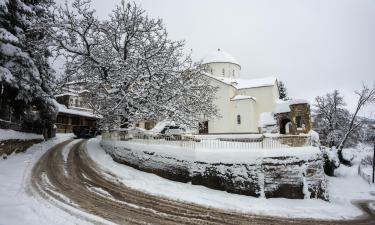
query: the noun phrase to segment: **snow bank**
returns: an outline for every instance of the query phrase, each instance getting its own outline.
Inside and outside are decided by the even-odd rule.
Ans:
[[[13,139],[24,140],[40,139],[44,139],[43,135],[37,135],[39,134],[21,132],[7,129],[0,129],[0,141],[3,140]]]
[[[91,158],[97,162],[102,167],[117,176],[120,181],[129,187],[155,195],[203,205],[228,210],[232,210],[247,213],[262,215],[301,218],[326,219],[350,219],[361,215],[361,211],[350,203],[350,199],[351,195],[341,194],[339,189],[343,188],[346,192],[350,193],[363,191],[363,188],[359,191],[356,188],[364,184],[361,180],[357,180],[352,184],[352,190],[346,189],[347,181],[339,178],[329,184],[335,186],[329,194],[335,197],[329,202],[316,199],[291,199],[277,198],[267,199],[228,193],[224,191],[214,190],[198,185],[193,185],[190,183],[184,183],[171,181],[150,173],[146,173],[130,167],[116,163],[99,145],[99,139],[90,139],[87,145],[88,152]],[[339,194],[343,199],[336,199]],[[336,182],[341,180],[342,183]]]

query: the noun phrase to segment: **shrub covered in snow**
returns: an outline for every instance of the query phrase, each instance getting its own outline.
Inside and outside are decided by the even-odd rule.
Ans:
[[[334,171],[340,166],[340,162],[338,156],[336,147],[330,148],[322,146],[321,149],[323,154],[324,164],[324,171],[326,175],[330,176],[334,176]]]
[[[320,142],[319,135],[316,131],[312,130],[310,130],[308,134],[310,137],[311,141],[311,145],[314,146],[318,147],[320,146]]]

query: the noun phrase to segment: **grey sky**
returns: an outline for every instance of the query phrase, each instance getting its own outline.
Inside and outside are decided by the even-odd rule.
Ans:
[[[169,0],[136,0],[148,13],[152,17],[162,18],[172,39],[186,41],[186,50],[193,49],[193,59],[199,60],[207,53],[216,49],[220,48],[232,54],[242,65],[241,78],[252,78],[266,76],[275,76],[286,83],[289,94],[292,98],[304,98],[313,102],[315,96],[324,94],[336,88],[343,93],[348,104],[352,108],[355,101],[353,91],[361,86],[362,81],[369,85],[375,83],[375,1],[371,0],[273,0]],[[96,10],[100,18],[105,18],[120,0],[93,0],[93,6]],[[375,113],[375,105],[365,109],[367,117],[371,111]]]

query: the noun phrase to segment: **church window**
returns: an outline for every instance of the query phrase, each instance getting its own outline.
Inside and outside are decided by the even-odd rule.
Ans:
[[[237,115],[237,123],[238,125],[241,124],[241,116],[239,115]]]
[[[225,75],[225,69],[223,67],[222,71],[222,75]]]
[[[213,69],[211,67],[210,72],[211,70],[211,74],[213,74]]]
[[[232,72],[233,78],[235,75],[235,71],[233,69]]]
[[[297,128],[301,128],[302,126],[302,120],[301,116],[297,116],[296,119],[296,124]]]

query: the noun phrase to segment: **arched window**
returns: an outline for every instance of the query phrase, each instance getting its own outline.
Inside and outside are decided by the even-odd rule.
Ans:
[[[222,71],[222,75],[225,75],[225,69],[223,67]]]
[[[232,70],[232,74],[234,78],[235,75],[235,70]]]
[[[211,67],[210,71],[212,75],[213,73],[213,69]]]
[[[237,115],[237,123],[238,125],[241,124],[241,116],[239,115]]]

